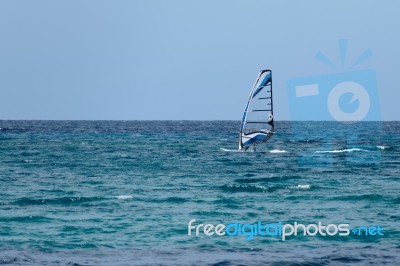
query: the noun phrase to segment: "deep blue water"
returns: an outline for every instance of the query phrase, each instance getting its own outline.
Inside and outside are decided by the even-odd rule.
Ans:
[[[0,121],[0,264],[23,265],[122,265],[133,264],[148,265],[349,265],[395,265],[400,263],[400,194],[400,122],[365,122],[354,124],[343,124],[332,122],[277,122],[276,134],[267,143],[259,145],[256,152],[224,152],[219,148],[237,149],[239,121]],[[196,223],[228,224],[233,222],[248,223],[315,223],[334,224],[347,223],[352,228],[360,226],[381,226],[384,236],[359,235],[340,236],[292,236],[283,241],[280,237],[256,236],[248,242],[244,236],[188,236],[188,221],[196,218]]]

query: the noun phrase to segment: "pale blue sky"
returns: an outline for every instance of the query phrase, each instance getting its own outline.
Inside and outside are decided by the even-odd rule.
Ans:
[[[240,119],[251,87],[259,71],[265,67],[273,70],[275,119],[280,120],[291,120],[286,85],[289,79],[349,71],[348,65],[341,69],[338,39],[348,39],[348,50],[346,59],[349,64],[367,49],[371,49],[373,56],[352,70],[373,69],[376,73],[381,117],[385,120],[400,120],[400,100],[398,66],[400,62],[400,1],[281,1],[74,1],[30,1],[0,0],[0,119],[206,119]],[[332,69],[315,59],[315,55],[319,50],[340,66],[339,70]]]

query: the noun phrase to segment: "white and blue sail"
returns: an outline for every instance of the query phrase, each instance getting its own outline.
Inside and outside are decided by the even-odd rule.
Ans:
[[[258,143],[267,141],[274,133],[273,105],[272,96],[272,74],[270,70],[261,70],[251,91],[242,119],[239,144],[239,150],[246,150],[250,147]]]

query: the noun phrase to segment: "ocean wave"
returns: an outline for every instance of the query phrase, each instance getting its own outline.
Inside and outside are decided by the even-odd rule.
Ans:
[[[330,199],[332,200],[349,201],[347,202],[356,201],[361,201],[365,200],[370,201],[387,200],[391,200],[392,199],[388,197],[380,194],[353,194],[355,195],[337,196],[336,196]]]
[[[145,201],[149,203],[184,203],[189,201],[191,199],[181,197],[177,197],[171,196],[173,197],[164,197],[158,198],[160,197],[149,199],[138,199],[138,201]]]
[[[365,152],[369,152],[368,150],[357,148],[350,148],[350,149],[334,150],[315,151],[315,153],[338,153],[353,152],[355,151],[360,152],[358,151]]]
[[[118,199],[131,199],[134,197],[131,195],[120,195],[115,197]]]
[[[265,186],[265,185],[246,183],[248,184],[234,184],[222,185],[221,189],[226,192],[236,193],[240,192],[259,193],[274,192],[278,190],[285,190],[292,189],[303,190],[307,190],[311,188],[312,187],[308,184],[300,184],[291,186],[283,185],[279,185]]]
[[[240,192],[259,192],[257,193],[264,192],[271,192],[271,188],[266,186],[254,184],[244,184],[246,185],[238,184],[230,184],[228,185],[224,185],[220,188],[225,192],[235,192],[233,193]]]
[[[265,177],[257,178],[243,178],[235,179],[235,182],[242,183],[252,183],[269,182],[278,182],[285,181],[291,179],[297,179],[301,178],[301,176],[289,175],[284,175],[280,176]]]
[[[393,204],[400,204],[400,197],[396,197],[398,198],[393,199]]]
[[[306,190],[310,189],[311,186],[308,184],[302,185],[300,184],[296,186],[291,186],[288,188],[295,189],[302,189]]]
[[[31,205],[78,205],[84,203],[103,200],[106,198],[96,197],[70,197],[50,198],[46,198],[38,199],[23,197],[13,202],[14,204],[22,206]]]
[[[178,197],[169,197],[165,199],[165,202],[180,203],[186,202],[187,200],[186,198]]]
[[[273,153],[287,153],[287,151],[285,150],[273,149],[275,150],[271,150],[268,152]]]
[[[37,223],[41,223],[50,222],[54,220],[54,219],[48,217],[42,216],[38,216],[30,215],[28,216],[14,216],[4,217],[0,217],[0,221],[3,222],[20,222]],[[1,261],[0,263],[1,265]]]
[[[305,139],[303,140],[289,140],[290,142],[303,143],[320,143],[321,141],[321,139]]]
[[[382,150],[383,150],[391,148],[389,147],[391,146],[379,145],[375,147]]]

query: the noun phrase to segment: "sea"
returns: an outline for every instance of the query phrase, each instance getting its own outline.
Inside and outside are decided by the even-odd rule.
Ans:
[[[400,122],[363,122],[353,123],[276,121],[274,137],[245,152],[237,152],[240,121],[3,121],[0,126],[0,265],[309,265],[400,265]],[[330,231],[324,235],[323,226],[329,226]],[[296,234],[290,234],[296,224]]]

